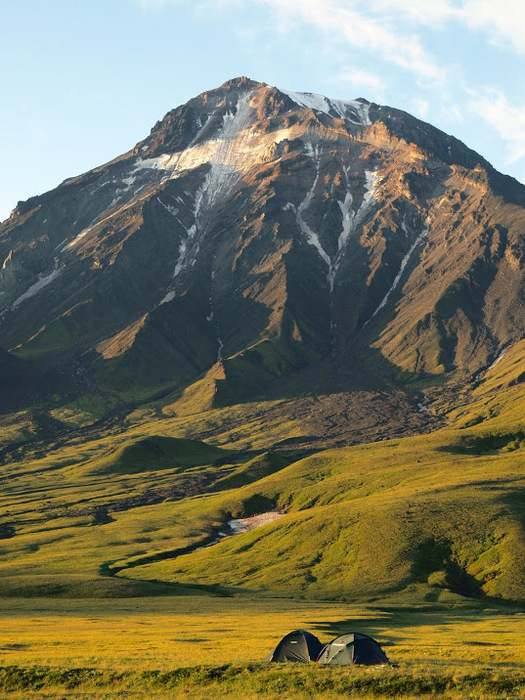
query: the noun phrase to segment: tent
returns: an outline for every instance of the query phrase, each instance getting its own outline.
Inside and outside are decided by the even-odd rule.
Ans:
[[[265,661],[283,662],[287,661],[302,662],[306,662],[315,661],[323,648],[322,644],[316,636],[305,630],[296,630],[285,635],[277,645],[271,654],[266,657]]]
[[[320,663],[334,665],[352,665],[356,664],[371,665],[384,665],[390,663],[389,659],[376,641],[366,635],[358,633],[349,633],[337,637],[325,645],[317,660]]]

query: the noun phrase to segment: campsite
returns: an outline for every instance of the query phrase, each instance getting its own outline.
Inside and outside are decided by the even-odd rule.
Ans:
[[[82,471],[72,471],[71,460],[79,448],[74,444],[56,444],[50,453],[27,459],[22,473],[17,465],[7,467],[4,482],[12,520],[17,521],[17,535],[1,540],[4,561],[1,592],[0,692],[11,698],[104,698],[119,694],[131,698],[205,697],[244,698],[285,695],[290,698],[387,697],[501,698],[520,697],[525,686],[525,616],[519,600],[519,567],[486,579],[487,595],[468,587],[473,579],[461,575],[457,562],[484,564],[490,572],[517,550],[522,502],[507,500],[510,478],[521,484],[520,450],[501,448],[486,453],[487,428],[445,429],[423,436],[319,453],[295,462],[269,454],[237,462],[239,452],[228,452],[226,464],[206,465],[210,449],[186,438],[148,438],[158,446],[158,464],[171,449],[182,466],[176,473],[164,468],[136,473],[137,457],[145,448],[149,423],[143,423],[131,436],[117,433],[83,443],[86,456]],[[330,666],[313,663],[268,663],[263,661],[285,634],[306,628],[324,644],[343,634],[358,632],[376,639],[394,666]],[[514,388],[515,403],[501,403],[499,416],[491,417],[493,441],[512,420],[522,421],[522,387]],[[182,490],[189,475],[200,484],[212,473],[220,488],[185,498],[167,490],[170,480]],[[470,538],[501,512],[501,503],[508,504],[504,523],[513,539]],[[462,425],[484,410],[495,412],[495,400],[454,418]],[[188,424],[183,418],[164,421],[166,431],[183,433]],[[348,549],[348,540],[337,536],[343,523],[353,537],[357,550]],[[105,515],[97,504],[111,501],[117,506]],[[231,553],[236,555],[237,569],[226,566]],[[404,529],[393,530],[388,524],[398,519]],[[360,568],[347,567],[360,554]],[[503,584],[508,600],[496,595]],[[128,493],[127,501],[118,500],[123,489]],[[155,503],[156,493],[169,495]],[[412,559],[400,559],[412,550]],[[357,524],[351,514],[361,513]]]
[[[188,420],[172,418],[163,421],[165,431],[181,437],[146,437],[156,422],[144,422],[130,434],[110,433],[82,443],[85,456],[81,469],[71,467],[78,445],[56,443],[47,455],[26,451],[25,465],[5,465],[4,503],[17,527],[16,535],[2,538],[0,692],[11,698],[105,698],[120,694],[130,698],[207,697],[244,698],[285,695],[290,698],[387,697],[501,698],[522,696],[525,685],[525,616],[519,599],[521,569],[512,561],[518,550],[522,501],[509,499],[509,486],[521,483],[520,451],[501,439],[513,419],[517,428],[523,418],[522,386],[513,388],[514,402],[483,402],[452,417],[462,427],[484,411],[493,413],[486,422],[466,430],[452,426],[432,434],[318,453],[298,461],[268,453],[242,459],[236,444],[222,442],[224,453],[187,438]],[[269,663],[263,661],[285,634],[297,629],[307,629],[325,645],[339,635],[360,632],[376,640],[394,666],[332,666],[315,663]],[[219,486],[202,494],[183,496],[190,478],[202,485],[210,474]],[[498,576],[486,576],[486,594],[473,586],[475,571],[497,571],[499,562],[508,563]],[[137,472],[137,460],[151,443],[159,448],[149,462],[158,469]],[[492,539],[484,528],[500,516],[509,536]],[[162,467],[165,454],[182,466],[173,471]],[[115,506],[105,513],[98,505],[110,502]],[[223,463],[206,464],[218,454]],[[342,525],[352,538],[340,537]],[[235,554],[236,571],[227,564]]]
[[[28,698],[78,698],[93,700],[117,696],[135,699],[185,697],[195,699],[214,697],[241,700],[258,697],[321,698],[363,697],[494,698],[522,697],[525,680],[525,615],[514,609],[470,607],[464,604],[452,609],[404,605],[381,607],[291,600],[242,597],[211,597],[202,595],[138,600],[1,599],[0,612],[4,621],[1,652],[0,696],[20,700]],[[377,639],[396,667],[359,666],[341,667],[299,663],[273,664],[261,661],[284,633],[297,627],[309,628],[323,643],[357,627]]]

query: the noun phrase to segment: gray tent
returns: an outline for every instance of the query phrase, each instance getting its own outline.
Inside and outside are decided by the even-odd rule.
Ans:
[[[317,659],[319,663],[334,665],[352,665],[356,664],[369,665],[384,665],[390,663],[389,659],[376,641],[366,635],[358,633],[349,633],[337,637],[325,646]]]
[[[264,659],[266,661],[283,662],[290,661],[306,663],[317,659],[323,647],[322,643],[316,636],[305,630],[296,630],[284,636],[274,649],[273,652]]]

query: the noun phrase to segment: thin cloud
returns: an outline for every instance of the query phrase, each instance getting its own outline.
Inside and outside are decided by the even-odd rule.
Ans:
[[[337,76],[337,82],[342,82],[352,86],[366,88],[373,91],[379,91],[385,88],[385,83],[383,79],[378,76],[367,71],[347,68],[340,72]]]
[[[443,82],[445,78],[444,71],[425,50],[417,36],[394,30],[380,18],[375,18],[365,11],[360,10],[358,2],[350,0],[327,0],[321,4],[316,0],[260,0],[258,1],[273,8],[289,20],[294,19],[306,22],[330,34],[331,38],[361,49],[368,50],[424,79],[439,83]]]
[[[471,30],[484,32],[491,42],[525,53],[525,2],[521,0],[466,0],[434,0],[427,2],[418,0],[334,0],[256,0],[277,10],[281,18],[281,29],[289,30],[295,19],[299,18],[322,29],[331,31],[355,46],[362,48],[368,47],[374,51],[381,53],[388,59],[427,78],[438,80],[442,78],[442,72],[437,63],[425,50],[421,44],[419,37],[407,34],[406,25],[398,26],[407,19],[414,25],[443,29],[448,22],[455,22]],[[220,10],[230,6],[248,7],[253,0],[198,0],[197,6]],[[188,0],[130,0],[147,11],[157,11],[171,5],[182,4]]]
[[[496,3],[492,0],[465,0],[463,7],[463,18],[466,24],[471,28],[485,31],[493,42],[508,47],[510,42],[513,47],[521,53],[525,52],[525,3],[521,0],[500,0]]]
[[[431,2],[423,0],[370,0],[370,5],[376,13],[385,13],[390,16],[405,17],[416,23],[428,26],[443,26],[449,19],[461,16],[461,10],[455,6],[448,0],[431,0]]]
[[[465,0],[458,1],[448,0],[434,0],[427,2],[420,0],[368,0],[368,6],[375,13],[383,13],[390,18],[405,18],[416,24],[442,29],[449,22],[456,22],[471,30],[484,32],[491,42],[521,52],[525,52],[525,3],[521,0]]]
[[[508,99],[501,91],[493,89],[487,89],[484,94],[475,96],[471,103],[471,107],[482,119],[496,130],[507,145],[508,154],[506,165],[512,164],[525,157],[525,105],[515,106],[509,103]]]

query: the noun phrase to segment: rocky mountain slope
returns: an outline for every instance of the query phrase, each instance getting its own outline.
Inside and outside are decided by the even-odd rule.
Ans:
[[[169,112],[133,150],[83,175],[67,180],[53,191],[18,204],[11,217],[0,225],[0,323],[1,343],[0,372],[7,378],[6,360],[26,363],[39,378],[32,390],[58,402],[103,391],[115,402],[137,403],[175,391],[193,408],[227,405],[255,397],[276,397],[401,386],[414,379],[449,378],[465,383],[493,362],[502,350],[524,336],[525,187],[496,171],[481,157],[455,139],[401,111],[360,100],[344,101],[286,91],[239,77]]]

